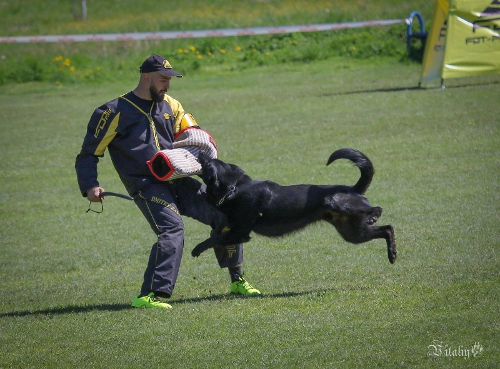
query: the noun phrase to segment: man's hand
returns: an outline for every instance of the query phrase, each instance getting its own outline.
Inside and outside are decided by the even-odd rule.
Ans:
[[[90,202],[99,202],[105,198],[103,196],[101,199],[100,194],[105,190],[101,187],[93,187],[87,191],[87,197]]]

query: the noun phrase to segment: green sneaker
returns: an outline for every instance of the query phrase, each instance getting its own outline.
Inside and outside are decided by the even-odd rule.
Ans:
[[[157,298],[153,292],[152,292],[146,296],[141,296],[143,297],[138,296],[133,300],[132,305],[133,307],[142,308],[151,308],[170,309],[173,307],[172,306],[166,303],[162,302]]]
[[[245,296],[253,297],[262,295],[261,294],[261,292],[253,287],[247,281],[241,277],[240,277],[238,281],[233,282],[230,287],[231,293],[238,294]]]

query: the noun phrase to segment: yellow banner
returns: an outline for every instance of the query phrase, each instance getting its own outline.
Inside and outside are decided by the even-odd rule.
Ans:
[[[451,0],[447,25],[447,31],[442,78],[454,78],[484,74],[500,73],[500,0]]]
[[[441,75],[444,58],[445,45],[447,28],[447,21],[449,6],[449,0],[436,0],[435,4],[434,15],[431,26],[426,42],[423,61],[423,67],[421,77],[421,82],[428,82],[441,77]]]

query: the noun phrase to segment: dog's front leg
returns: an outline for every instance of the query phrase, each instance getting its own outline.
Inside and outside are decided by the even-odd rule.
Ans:
[[[240,225],[232,225],[230,229],[221,233],[217,235],[212,236],[199,244],[193,249],[191,253],[193,257],[197,257],[203,252],[210,248],[221,246],[226,246],[238,244],[247,242],[251,239],[249,235],[251,231],[251,227]]]
[[[212,236],[204,241],[200,243],[192,250],[191,254],[193,257],[197,257],[203,252],[211,248],[218,246],[221,242],[224,236],[223,237],[224,233],[218,235]]]

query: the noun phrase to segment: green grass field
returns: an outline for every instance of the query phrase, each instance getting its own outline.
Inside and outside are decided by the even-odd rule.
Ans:
[[[154,236],[134,204],[115,198],[106,199],[104,214],[85,213],[87,202],[79,195],[73,167],[90,114],[97,105],[135,87],[136,79],[121,81],[109,86],[58,86],[36,83],[0,86],[1,207],[0,308],[0,368],[128,368],[140,365],[162,368],[357,368],[361,367],[494,368],[500,362],[499,315],[499,123],[497,104],[499,76],[449,80],[446,89],[417,89],[420,66],[400,64],[392,60],[364,61],[335,59],[304,65],[252,68],[239,73],[215,72],[174,81],[171,92],[219,142],[219,158],[241,165],[252,177],[287,183],[354,183],[359,172],[345,161],[325,167],[330,152],[341,147],[354,147],[366,153],[374,162],[376,173],[368,198],[386,211],[378,222],[394,224],[400,255],[395,265],[389,265],[382,239],[357,246],[345,243],[330,225],[320,223],[284,239],[267,239],[255,236],[245,248],[245,269],[248,280],[263,292],[263,298],[245,299],[230,296],[227,271],[219,269],[210,251],[194,260],[188,252],[208,235],[208,229],[186,218],[186,250],[170,311],[135,310],[128,307],[140,287],[143,271]],[[109,190],[124,192],[107,155],[100,164],[100,182]],[[443,343],[441,356],[433,359],[429,346],[436,340]],[[469,350],[478,342],[484,350],[474,358]]]
[[[73,44],[0,45],[0,181],[0,368],[281,368],[497,368],[500,362],[500,240],[500,122],[498,103],[500,75],[448,80],[445,89],[417,88],[421,66],[401,56],[405,54],[405,24],[393,28],[248,38]],[[354,184],[360,173],[344,160],[326,167],[327,158],[336,148],[354,147],[368,154],[377,172],[366,197],[385,211],[378,223],[394,225],[399,254],[395,265],[388,264],[385,242],[379,239],[362,245],[347,244],[329,224],[316,224],[287,238],[271,239],[255,236],[245,247],[245,277],[264,294],[255,300],[230,296],[228,272],[219,268],[211,251],[194,260],[189,251],[208,236],[208,228],[186,218],[185,252],[170,311],[133,310],[129,305],[138,292],[154,235],[134,204],[117,198],[106,199],[103,214],[85,213],[88,203],[79,193],[74,167],[90,115],[97,106],[136,87],[139,63],[151,52],[164,53],[186,78],[173,81],[171,93],[219,143],[219,158],[239,165],[256,179],[269,179],[281,183]],[[430,26],[433,1],[272,0],[225,1],[171,0],[164,2],[118,0],[89,3],[89,20],[85,22],[72,20],[71,1],[46,1],[0,2],[0,35],[129,32],[246,27],[402,18],[419,9]],[[125,192],[107,156],[100,162],[99,180],[108,191]]]

